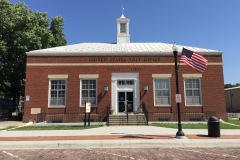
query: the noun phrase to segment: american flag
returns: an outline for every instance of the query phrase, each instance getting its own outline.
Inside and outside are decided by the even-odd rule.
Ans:
[[[191,51],[187,49],[183,48],[182,53],[180,60],[180,62],[184,62],[184,63],[192,68],[198,72],[202,73],[203,72],[206,70],[208,62],[208,60],[204,57],[198,53]]]

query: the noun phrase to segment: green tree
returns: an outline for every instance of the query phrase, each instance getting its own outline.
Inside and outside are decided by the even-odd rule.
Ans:
[[[50,29],[54,38],[54,40],[51,44],[52,47],[64,45],[66,45],[66,41],[64,33],[62,32],[64,28],[63,29],[64,25],[64,22],[62,18],[63,17],[57,16],[52,19]]]
[[[224,86],[225,90],[226,88],[239,87],[240,85],[240,83],[235,83],[237,84],[225,84]]]
[[[4,94],[4,96],[12,99],[17,104],[19,100],[20,95],[24,96],[24,88],[26,69],[26,52],[33,50],[41,49],[58,46],[66,45],[65,36],[62,31],[64,26],[63,19],[62,17],[58,16],[52,19],[51,23],[47,16],[47,13],[39,12],[34,12],[31,10],[29,10],[25,4],[21,2],[13,4],[8,1],[10,0],[0,0],[0,58],[0,92],[0,96]]]

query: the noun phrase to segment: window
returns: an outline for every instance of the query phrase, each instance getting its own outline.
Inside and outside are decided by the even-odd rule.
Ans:
[[[155,105],[158,105],[162,106],[166,105],[170,105],[170,84],[169,79],[154,79],[154,99]]]
[[[120,23],[120,33],[126,33],[126,23]]]
[[[185,79],[185,99],[186,105],[200,105],[202,104],[201,99],[201,92],[200,79]]]
[[[134,85],[134,80],[118,80],[118,85]]]
[[[97,106],[97,92],[96,87],[97,89],[96,80],[81,80],[81,106],[85,106],[85,102],[91,102],[92,107],[93,106]]]
[[[50,80],[50,106],[65,106],[66,92],[66,80]]]

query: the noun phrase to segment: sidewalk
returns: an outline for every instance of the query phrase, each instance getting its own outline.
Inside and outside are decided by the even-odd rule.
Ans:
[[[48,131],[0,131],[0,149],[25,149],[30,148],[41,149],[52,148],[56,149],[79,148],[161,148],[184,147],[240,147],[240,130],[221,130],[221,137],[217,138],[207,137],[208,133],[207,129],[183,129],[186,136],[184,139],[178,139],[174,138],[177,131],[177,129],[166,128],[150,126],[109,126],[111,127],[104,126],[104,127],[88,129],[84,130],[54,130]]]
[[[22,126],[26,124],[27,123],[24,123],[20,121],[0,121],[0,129],[1,129],[11,126]]]

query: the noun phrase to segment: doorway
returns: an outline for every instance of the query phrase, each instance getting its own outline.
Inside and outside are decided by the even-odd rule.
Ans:
[[[118,92],[118,112],[121,113],[132,113],[133,111],[133,105],[134,107],[133,100],[133,92]]]

